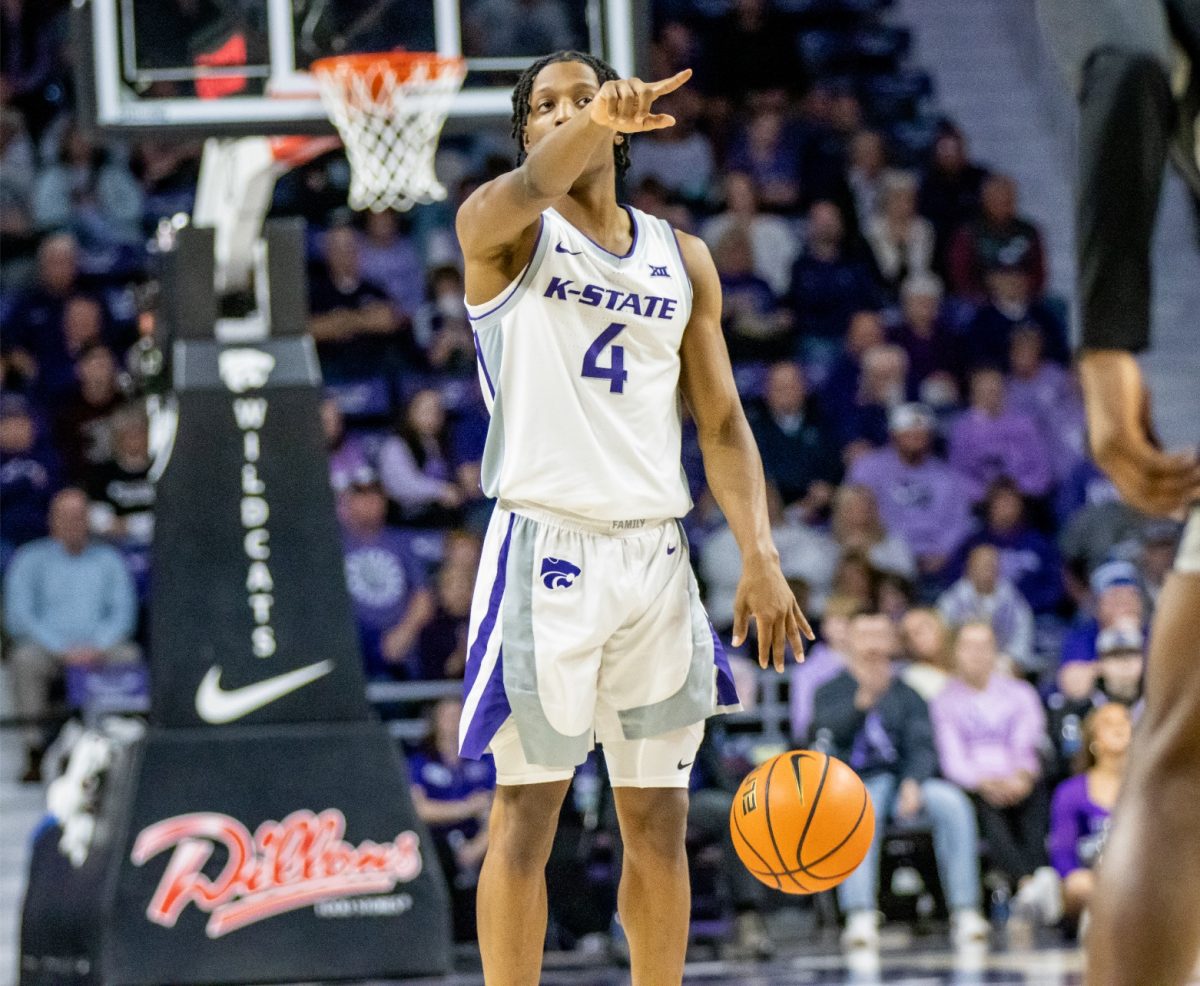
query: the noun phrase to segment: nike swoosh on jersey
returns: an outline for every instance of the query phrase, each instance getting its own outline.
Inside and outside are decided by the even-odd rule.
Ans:
[[[666,553],[669,555],[671,555],[677,550],[678,546],[674,545],[675,546],[669,546]]]
[[[224,724],[235,721],[321,678],[333,670],[334,662],[328,659],[235,689],[223,690],[220,685],[221,667],[215,665],[210,667],[197,689],[195,700],[196,711],[200,718],[210,724]]]
[[[677,769],[682,770],[692,765],[695,760],[684,763],[681,758],[677,765]]]
[[[561,242],[557,242],[555,248],[556,252],[559,253],[571,255],[580,255],[583,251],[573,251],[565,248]]]

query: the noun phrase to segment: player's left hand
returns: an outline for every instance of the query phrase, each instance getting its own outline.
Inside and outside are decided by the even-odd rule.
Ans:
[[[737,589],[734,606],[733,644],[738,647],[747,639],[750,617],[755,620],[758,642],[758,662],[764,670],[772,662],[777,671],[782,672],[785,666],[785,647],[790,642],[796,661],[802,661],[804,657],[802,637],[815,639],[812,629],[781,571],[777,560],[746,561]]]

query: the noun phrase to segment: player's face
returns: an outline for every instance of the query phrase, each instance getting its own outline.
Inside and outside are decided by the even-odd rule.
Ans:
[[[556,127],[569,122],[577,113],[584,112],[600,88],[600,83],[593,69],[582,62],[565,61],[549,64],[539,72],[531,88],[529,114],[525,128],[524,140],[527,152]],[[612,160],[611,153],[602,148],[603,153],[598,156],[596,165]]]

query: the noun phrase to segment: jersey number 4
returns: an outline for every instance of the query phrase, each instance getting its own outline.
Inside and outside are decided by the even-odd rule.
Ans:
[[[601,366],[597,360],[603,351],[627,326],[623,323],[610,323],[593,342],[584,355],[581,376],[606,379],[610,382],[609,389],[611,393],[623,393],[624,383],[628,375],[624,368],[624,347],[612,345],[609,366]]]

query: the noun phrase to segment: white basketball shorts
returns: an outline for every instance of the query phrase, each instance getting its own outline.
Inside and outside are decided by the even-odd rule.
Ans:
[[[490,750],[495,757],[499,784],[524,784],[570,778],[597,741],[603,746],[614,786],[685,786],[706,717],[740,708],[728,661],[701,604],[681,525],[676,520],[596,522],[503,503],[495,509],[485,541],[471,612],[460,737],[461,755],[476,759]]]

